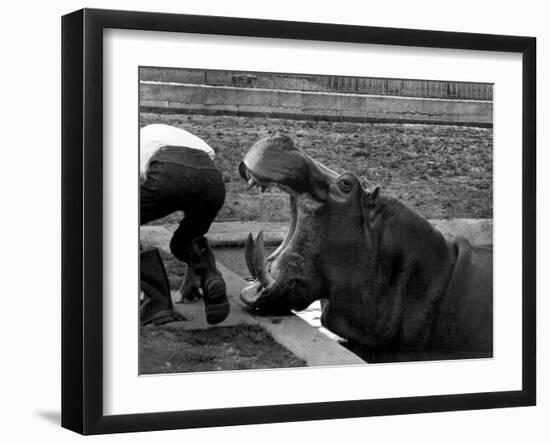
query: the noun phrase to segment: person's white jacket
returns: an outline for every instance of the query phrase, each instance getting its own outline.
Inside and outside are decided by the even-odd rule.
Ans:
[[[186,130],[164,124],[151,124],[140,129],[140,177],[146,178],[149,162],[152,156],[163,146],[177,146],[194,149],[201,150],[207,153],[213,161],[215,157],[215,152],[205,141]]]

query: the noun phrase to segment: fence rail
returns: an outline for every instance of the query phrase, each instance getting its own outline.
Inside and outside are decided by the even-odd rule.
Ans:
[[[145,81],[171,82],[209,85],[216,86],[227,86],[304,91],[352,93],[371,95],[379,95],[467,100],[493,101],[493,85],[486,83],[458,82],[360,77],[262,73],[235,71],[224,71],[168,68],[156,68],[142,67],[139,74],[140,80]]]

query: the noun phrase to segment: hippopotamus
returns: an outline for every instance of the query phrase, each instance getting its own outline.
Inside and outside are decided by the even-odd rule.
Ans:
[[[379,187],[369,190],[353,173],[338,174],[300,150],[287,135],[276,134],[259,140],[252,146],[239,165],[240,175],[251,185],[264,189],[270,186],[276,186],[290,195],[291,220],[288,233],[280,246],[266,259],[262,232],[254,239],[250,233],[245,252],[246,263],[254,280],[241,291],[240,298],[245,305],[261,314],[280,314],[306,309],[314,300],[321,300],[322,309],[321,322],[324,327],[368,352],[412,352],[444,355],[454,358],[492,357],[492,250],[473,246],[464,237],[449,241],[423,217],[396,199],[382,194]]]

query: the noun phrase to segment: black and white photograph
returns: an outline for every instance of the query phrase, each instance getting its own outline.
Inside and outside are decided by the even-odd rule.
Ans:
[[[167,66],[139,66],[139,202],[139,336],[139,375],[362,365],[493,358],[493,83],[422,79],[175,68]]]

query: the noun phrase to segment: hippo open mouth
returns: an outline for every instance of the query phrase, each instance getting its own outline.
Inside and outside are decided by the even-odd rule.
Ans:
[[[246,243],[245,258],[249,270],[255,281],[241,291],[241,300],[248,305],[263,312],[278,313],[304,309],[315,300],[323,297],[322,276],[315,257],[320,254],[319,236],[320,220],[317,213],[323,210],[323,204],[327,198],[330,186],[336,181],[337,174],[314,160],[296,147],[290,138],[282,135],[262,139],[253,145],[239,166],[240,175],[246,180],[251,187],[255,186],[264,191],[267,187],[276,186],[290,195],[291,217],[289,230],[283,242],[269,257],[265,257],[263,233],[259,233],[255,240],[251,233]]]

